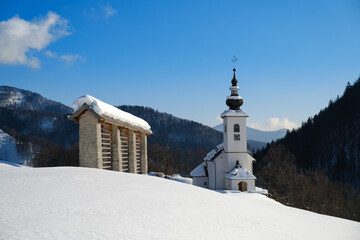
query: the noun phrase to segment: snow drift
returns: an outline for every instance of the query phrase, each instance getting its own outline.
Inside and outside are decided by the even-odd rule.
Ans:
[[[0,162],[0,239],[162,239],[232,239],[281,239],[358,239],[360,235],[360,223],[284,206],[259,194],[227,192],[217,192],[162,178],[95,169],[69,167],[47,168],[35,168],[11,166]]]

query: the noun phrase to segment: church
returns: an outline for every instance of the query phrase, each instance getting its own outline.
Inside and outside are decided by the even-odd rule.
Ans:
[[[240,108],[243,103],[243,99],[238,93],[239,88],[237,85],[237,80],[235,74],[236,69],[234,68],[234,73],[232,81],[231,80],[232,86],[230,87],[231,95],[227,97],[226,104],[229,108],[220,115],[223,120],[223,143],[217,146],[204,157],[204,162],[191,171],[190,175],[192,176],[194,185],[211,189],[228,190],[251,191],[255,191],[255,182],[256,178],[253,174],[253,163],[255,160],[252,156],[248,154],[247,148],[246,119],[248,115],[245,111]]]

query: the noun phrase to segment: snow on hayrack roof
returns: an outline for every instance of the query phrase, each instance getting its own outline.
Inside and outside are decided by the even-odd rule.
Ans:
[[[205,169],[206,165],[204,162],[203,162],[194,169],[191,171],[190,175],[193,177],[205,177],[207,176],[206,173]]]
[[[256,179],[256,177],[245,168],[239,167],[241,166],[235,166],[225,177],[225,178],[230,179]]]
[[[113,106],[95,98],[89,95],[83,95],[76,100],[73,104],[72,107],[75,112],[71,118],[74,118],[82,113],[81,108],[88,107],[101,117],[105,118],[107,120],[112,120],[120,124],[133,128],[137,130],[143,130],[149,133],[152,133],[150,129],[151,129],[150,125],[146,121],[127,112],[121,110]]]

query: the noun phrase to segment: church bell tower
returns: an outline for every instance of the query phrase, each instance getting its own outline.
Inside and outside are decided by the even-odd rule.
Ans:
[[[221,117],[223,120],[224,131],[223,135],[224,143],[224,154],[227,154],[225,168],[225,172],[229,172],[236,164],[240,164],[244,167],[248,167],[246,159],[247,157],[247,146],[246,123],[246,119],[248,116],[248,114],[240,108],[243,103],[242,97],[238,95],[239,88],[237,85],[238,82],[235,74],[236,70],[234,67],[233,72],[233,77],[231,82],[232,84],[230,88],[231,95],[227,97],[226,101],[226,105],[229,106],[229,109],[222,113]]]

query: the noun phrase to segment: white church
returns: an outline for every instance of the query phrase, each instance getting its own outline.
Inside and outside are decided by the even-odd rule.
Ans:
[[[252,156],[248,154],[247,148],[246,119],[249,115],[239,107],[243,104],[242,97],[238,95],[239,88],[237,85],[237,80],[235,74],[236,69],[233,68],[234,74],[231,82],[232,86],[230,87],[231,95],[227,97],[226,103],[229,108],[220,115],[223,120],[224,131],[223,132],[223,143],[219,145],[214,149],[208,153],[204,159],[204,162],[191,171],[190,175],[193,177],[193,185],[199,186],[211,189],[228,190],[251,191],[255,191],[255,182],[256,178],[253,174],[253,163],[255,160]]]

